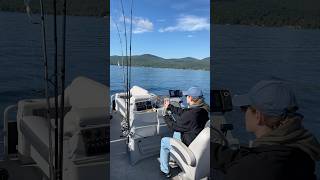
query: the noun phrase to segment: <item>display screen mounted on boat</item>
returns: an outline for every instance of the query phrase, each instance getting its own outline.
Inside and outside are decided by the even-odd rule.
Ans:
[[[141,111],[149,109],[152,109],[153,108],[152,103],[151,101],[144,101],[140,102],[137,102],[136,105],[136,111]]]
[[[213,106],[211,106],[211,111],[214,112],[226,112],[231,111],[233,107],[232,104],[232,100],[231,95],[229,91],[230,90],[212,90],[211,93],[210,101],[212,102]]]
[[[176,97],[182,97],[183,95],[182,91],[180,90],[169,90],[169,94],[171,98]]]

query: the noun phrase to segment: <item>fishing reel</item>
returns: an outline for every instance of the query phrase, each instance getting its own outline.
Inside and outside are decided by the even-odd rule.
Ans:
[[[124,137],[127,137],[129,134],[129,126],[127,121],[126,118],[123,118],[123,119],[120,124],[121,125],[121,129],[122,135],[120,136]]]

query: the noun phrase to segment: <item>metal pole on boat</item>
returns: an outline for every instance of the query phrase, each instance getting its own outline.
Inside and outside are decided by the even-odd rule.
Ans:
[[[57,49],[57,14],[56,7],[57,5],[56,0],[53,0],[53,10],[54,16],[53,14],[54,21],[53,19],[54,35],[54,95],[55,113],[55,128],[54,126],[55,132],[55,155],[55,163],[54,167],[55,171],[55,180],[58,176],[59,177],[59,170],[58,146],[58,133],[59,135],[58,128],[58,117],[59,113],[58,108],[58,65],[57,58],[58,54]]]
[[[48,81],[49,83],[48,72],[48,67],[47,50],[46,37],[45,18],[45,12],[43,2],[43,0],[40,0],[41,16],[42,33],[43,39],[42,45],[43,51],[44,73],[45,87],[45,93],[47,108],[46,118],[48,122],[48,126],[49,144],[49,176],[50,180],[54,179],[53,178],[53,164],[52,145],[52,136],[51,131],[52,129],[50,115],[50,101],[48,92],[49,86]]]
[[[127,119],[130,119],[130,104],[131,104],[130,100],[131,94],[130,90],[131,86],[131,63],[132,53],[131,55],[132,51],[132,16],[133,12],[132,14],[133,8],[133,0],[131,0],[131,12],[130,17],[131,15],[130,20],[130,40],[129,44],[130,42],[129,49],[129,64],[128,62],[129,66],[128,79],[128,90],[129,88],[128,95],[128,99],[129,103],[128,101],[129,107],[128,116],[129,118]],[[128,120],[128,129],[130,132],[130,123]]]
[[[61,93],[61,101],[60,108],[61,106],[60,121],[60,127],[59,146],[59,172],[60,170],[59,178],[57,179],[62,180],[63,178],[63,143],[64,123],[64,99],[65,79],[65,63],[66,53],[65,55],[66,48],[65,43],[66,45],[66,0],[63,0],[63,13],[62,32],[62,50],[61,69]]]

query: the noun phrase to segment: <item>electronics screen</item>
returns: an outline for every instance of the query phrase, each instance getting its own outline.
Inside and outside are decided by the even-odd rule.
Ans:
[[[136,111],[141,111],[149,109],[152,109],[153,108],[152,103],[151,101],[144,101],[142,102],[137,102],[135,103],[136,107]]]
[[[171,98],[174,97],[182,97],[183,95],[182,91],[180,90],[169,90],[169,94]]]
[[[210,101],[212,102],[211,111],[214,112],[223,112],[232,111],[232,100],[230,92],[227,90],[211,90],[211,99]]]

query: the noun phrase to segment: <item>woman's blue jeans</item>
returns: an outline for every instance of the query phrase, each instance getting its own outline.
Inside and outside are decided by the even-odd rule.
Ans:
[[[171,138],[167,137],[163,137],[161,140],[160,157],[160,170],[165,173],[169,173],[169,153],[172,147],[171,147],[169,139]],[[181,140],[181,133],[179,132],[174,132],[173,137],[174,138],[180,140]]]

